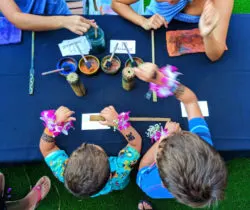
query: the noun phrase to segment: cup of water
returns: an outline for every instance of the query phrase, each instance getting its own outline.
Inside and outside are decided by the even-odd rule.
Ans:
[[[105,50],[105,35],[102,29],[99,27],[96,29],[93,27],[89,29],[89,30],[86,34],[86,36],[90,43],[92,47],[91,52],[93,54],[99,54],[104,52]]]

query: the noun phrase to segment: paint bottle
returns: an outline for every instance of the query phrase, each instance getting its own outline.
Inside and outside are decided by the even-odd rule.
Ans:
[[[127,67],[123,69],[122,74],[122,85],[123,89],[124,89],[128,91],[132,90],[134,88],[135,82],[135,75],[134,71],[131,67]]]
[[[75,93],[76,95],[80,97],[86,95],[86,90],[77,73],[69,73],[71,74],[67,75],[67,78],[66,78],[72,89]]]

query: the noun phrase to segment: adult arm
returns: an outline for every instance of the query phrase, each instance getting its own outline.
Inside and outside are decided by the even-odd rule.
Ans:
[[[64,28],[66,28],[71,31],[79,35],[81,35],[86,32],[91,26],[96,27],[98,27],[97,26],[93,20],[88,20],[84,18],[81,16],[43,16],[23,13],[14,1],[15,0],[1,0],[0,3],[0,9],[4,16],[18,28],[25,30],[41,31],[54,30]]]
[[[145,30],[156,29],[160,28],[160,27],[165,25],[167,28],[167,23],[163,17],[158,14],[156,14],[149,18],[148,19],[136,13],[130,6],[132,4],[138,1],[139,0],[112,0],[112,9],[117,13],[124,18],[145,29]]]
[[[204,42],[205,46],[205,52],[208,57],[211,61],[217,61],[223,54],[226,49],[226,41],[228,30],[230,19],[232,12],[234,1],[235,0],[217,0],[211,1],[213,0],[207,0],[204,6],[203,14],[202,15],[206,16],[205,18],[208,25],[215,14],[214,12],[218,12],[219,20],[216,26],[213,31],[209,34],[203,37]]]

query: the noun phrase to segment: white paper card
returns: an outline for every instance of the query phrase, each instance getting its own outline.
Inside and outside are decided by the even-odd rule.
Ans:
[[[209,113],[207,101],[199,101],[198,103],[202,113],[204,117],[208,117],[209,115]],[[187,117],[187,113],[185,109],[184,105],[181,101],[181,107],[182,117]]]
[[[112,53],[117,43],[118,43],[118,48],[117,46],[116,54],[127,54],[127,51],[123,44],[124,43],[126,43],[129,50],[130,54],[136,54],[136,41],[134,40],[110,40],[110,53]]]
[[[84,130],[91,130],[106,129],[110,129],[110,127],[108,126],[101,125],[99,122],[95,121],[90,121],[90,115],[98,115],[101,113],[89,113],[87,114],[82,114],[82,124],[81,129]]]
[[[80,36],[80,37],[73,39],[69,40],[65,40],[61,43],[58,44],[59,48],[61,52],[62,56],[71,56],[84,54],[85,55],[89,54],[89,52],[91,48],[91,46],[89,42],[86,37],[87,36]],[[77,44],[81,52],[81,53],[79,51],[76,46],[76,44]]]

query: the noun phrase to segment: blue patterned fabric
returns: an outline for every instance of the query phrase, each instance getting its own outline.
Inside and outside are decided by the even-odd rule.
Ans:
[[[164,186],[160,177],[158,169],[155,163],[150,166],[147,166],[140,169],[137,175],[137,179],[136,181],[138,186],[150,197],[156,199],[168,199],[173,198],[173,196]],[[194,118],[190,120],[189,121],[189,128],[190,132],[197,134],[199,136],[212,146],[212,143],[211,136],[206,121],[202,118]]]
[[[69,157],[68,156],[64,150],[58,150],[51,153],[47,156],[45,157],[45,161],[48,166],[51,170],[56,178],[60,181],[64,183],[64,171]]]
[[[118,156],[113,156],[109,157],[109,159],[110,169],[112,174],[112,178],[108,181],[103,189],[92,197],[96,197],[100,195],[108,194],[108,193],[113,191],[114,190],[121,190],[125,188],[128,184],[130,179],[129,176],[131,171],[133,167],[137,162],[140,157],[140,153],[135,149],[130,146],[126,146],[125,148],[120,151]],[[63,150],[57,150],[48,155],[45,159],[46,164],[47,164],[53,173],[56,178],[60,181],[64,183],[64,171],[69,157],[68,156]]]
[[[109,157],[110,169],[111,169],[112,177],[101,191],[93,196],[91,197],[94,197],[107,194],[115,190],[123,190],[128,184],[130,180],[130,176],[129,178],[130,173],[133,168],[133,167],[137,162],[140,157],[140,153],[137,150],[130,146],[126,146],[125,148],[120,151],[118,156],[116,157],[113,156]]]
[[[199,22],[199,20],[200,16],[195,16],[182,13],[181,12],[191,0],[181,0],[176,4],[173,5],[167,2],[158,2],[155,0],[151,0],[150,5],[146,8],[145,15],[153,15],[157,13],[158,14],[164,17],[169,24],[173,18],[174,19],[185,22],[191,23],[195,23]]]

